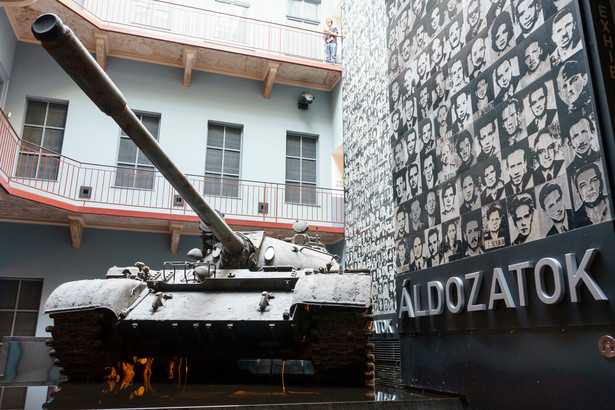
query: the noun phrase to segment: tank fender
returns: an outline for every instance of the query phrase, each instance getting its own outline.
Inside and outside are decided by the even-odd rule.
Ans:
[[[335,306],[343,306],[363,308],[369,308],[371,305],[371,277],[369,274],[347,273],[330,273],[326,274],[318,273],[313,274],[300,277],[295,287],[292,303],[293,307],[298,304]]]
[[[101,308],[105,308],[114,312],[118,318],[122,311],[130,307],[147,287],[146,283],[141,281],[129,279],[94,279],[92,280],[81,280],[64,283],[54,290],[46,301],[44,313],[50,314],[55,313],[96,309]]]

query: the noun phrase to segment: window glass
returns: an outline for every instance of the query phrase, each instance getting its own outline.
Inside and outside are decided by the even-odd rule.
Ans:
[[[155,168],[150,161],[145,155],[125,133],[121,129],[117,164],[118,168],[116,172],[115,186],[120,187],[144,189],[154,189]],[[135,113],[137,117],[154,138],[159,141],[160,114],[151,114]]]
[[[231,197],[235,198],[239,196],[239,187],[238,180],[240,176],[241,152],[241,145],[243,130],[243,126],[208,123],[208,133],[205,170],[206,170],[205,191],[205,195],[211,195]]]
[[[293,134],[288,134],[286,146],[287,147],[286,160],[286,202],[299,203],[313,205],[317,203],[317,198],[314,188],[316,186],[317,170],[317,138],[310,136],[305,136]]]

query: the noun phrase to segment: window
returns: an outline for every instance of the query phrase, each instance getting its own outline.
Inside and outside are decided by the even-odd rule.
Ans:
[[[24,142],[21,148],[16,172],[18,177],[33,178],[51,180],[57,179],[67,115],[68,104],[55,102],[35,100],[28,99],[22,138]]]
[[[115,186],[122,187],[144,189],[153,189],[155,173],[155,168],[144,154],[122,130],[121,132],[117,164],[118,168],[116,175]],[[138,118],[157,141],[159,131],[160,115],[135,113]]]
[[[0,346],[2,345],[4,336],[34,336],[35,334],[39,311],[43,281],[36,279],[22,279],[0,278]]]
[[[240,176],[241,143],[243,126],[213,123],[208,123],[208,132],[207,147],[205,169],[205,195],[230,197],[235,198],[239,197],[239,186],[238,181]]]
[[[215,1],[220,3],[224,3],[241,7],[249,8],[250,6],[250,1],[248,0],[215,0]]]
[[[151,1],[140,1],[135,3],[134,23],[149,26],[171,30],[171,7],[167,5],[158,3],[158,2],[149,0]]]
[[[298,21],[314,24],[319,24],[319,12],[320,0],[287,0],[287,18]]]
[[[24,409],[26,404],[27,387],[8,387],[4,388],[0,388],[0,410],[15,410]]]
[[[317,200],[315,186],[316,188],[317,150],[317,139],[313,136],[308,136],[293,134],[287,134],[286,153],[286,202],[297,203],[311,205],[315,205]]]

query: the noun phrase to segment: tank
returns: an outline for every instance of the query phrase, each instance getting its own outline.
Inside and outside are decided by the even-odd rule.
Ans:
[[[269,237],[263,232],[234,232],[189,182],[127,105],[125,98],[69,28],[54,14],[45,14],[34,20],[32,31],[41,44],[66,72],[102,111],[112,117],[199,216],[202,235],[201,246],[190,251],[186,261],[165,263],[160,270],[153,270],[140,262],[128,267],[112,267],[99,279],[72,281],[63,284],[52,292],[45,304],[45,311],[53,320],[51,346],[57,364],[71,381],[114,379],[121,371],[130,372],[137,363],[145,363],[149,373],[155,365],[171,379],[181,363],[208,369],[231,365],[242,359],[271,359],[311,361],[315,376],[324,381],[342,380],[354,384],[374,383],[373,345],[369,343],[372,322],[371,277],[368,270],[343,270],[337,256],[328,253],[318,239],[309,237],[306,223],[297,222],[293,226],[296,235],[283,240]]]

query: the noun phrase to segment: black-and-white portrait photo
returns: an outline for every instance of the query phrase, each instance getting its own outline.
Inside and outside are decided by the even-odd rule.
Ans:
[[[424,212],[425,214],[423,200],[424,195],[420,195],[409,201],[409,212],[410,216],[409,223],[409,230],[411,234],[419,233],[423,231],[426,226]]]
[[[480,198],[483,205],[496,201],[505,197],[505,192],[504,183],[502,177],[502,165],[498,156],[492,156],[480,164],[481,168],[481,193]]]
[[[542,10],[542,0],[512,0],[512,13],[515,26],[516,44],[519,44],[535,30],[543,25],[544,21],[544,18]]]
[[[470,87],[472,91],[472,108],[474,121],[477,119],[493,110],[495,104],[494,97],[494,86],[493,86],[491,69],[488,69],[476,77],[471,83]]]
[[[505,182],[505,192],[507,197],[518,194],[534,186],[532,167],[532,157],[527,140],[523,140],[510,147],[502,150],[502,158],[506,171],[504,180]]]
[[[461,162],[459,155],[457,153],[453,139],[448,137],[438,138],[437,141],[436,156],[439,162],[438,167],[439,174],[438,181],[442,183],[452,178],[456,175]]]
[[[494,66],[493,75],[494,79],[495,105],[499,105],[503,102],[513,98],[519,87],[519,77],[520,79],[517,57],[513,55],[500,59]]]
[[[537,188],[537,194],[539,206],[542,212],[542,216],[541,220],[543,224],[542,231],[545,232],[545,236],[551,236],[569,231],[574,229],[574,219],[567,178],[563,175],[546,183]]]
[[[455,146],[459,157],[461,161],[458,168],[458,172],[463,172],[467,170],[476,164],[476,157],[474,147],[474,139],[470,131],[466,129],[455,135]]]
[[[506,198],[492,203],[482,208],[483,224],[483,242],[485,251],[491,251],[505,247],[510,245],[510,237],[508,223],[508,219],[506,203]]]
[[[478,143],[478,153],[477,158],[478,162],[482,162],[488,158],[500,154],[500,144],[498,126],[497,115],[496,111],[491,111],[488,113],[478,118],[474,123],[476,139]]]
[[[403,169],[393,174],[395,175],[393,177],[395,188],[395,200],[397,205],[400,205],[405,202],[409,200],[408,184],[406,178],[406,173]]]
[[[422,184],[423,192],[433,189],[439,184],[438,177],[438,163],[436,159],[436,150],[432,150],[421,154],[422,174]]]
[[[481,0],[466,0],[464,12],[465,28],[465,42],[468,43],[478,36],[481,32],[487,28],[486,9],[487,3]]]
[[[417,161],[412,163],[407,167],[406,171],[408,183],[408,188],[409,192],[408,196],[410,199],[414,198],[422,192],[422,191],[420,163],[417,159]]]
[[[515,45],[513,24],[511,15],[509,9],[504,9],[494,19],[489,31],[492,55],[491,60],[493,62],[502,57]]]
[[[431,80],[427,80],[418,90],[418,117],[420,121],[432,117],[432,96],[433,84]]]
[[[484,253],[483,238],[482,216],[480,209],[466,214],[461,217],[461,225],[463,240],[463,245],[464,251],[463,256],[466,257],[476,256]]]
[[[463,244],[461,238],[460,218],[456,218],[451,220],[447,221],[442,224],[442,238],[441,245],[442,263],[447,263],[459,259],[463,256]]]
[[[487,39],[486,32],[483,34],[478,34],[469,44],[469,50],[467,63],[468,73],[470,80],[474,79],[488,68],[487,55]]]
[[[515,96],[502,103],[499,107],[499,126],[501,147],[503,148],[511,146],[527,137],[523,102]]]
[[[540,238],[540,231],[539,214],[536,210],[536,204],[534,196],[534,190],[529,190],[508,198],[509,219],[511,244],[516,245],[527,243]]]
[[[459,181],[460,193],[458,202],[461,215],[479,209],[481,206],[480,191],[481,182],[476,167],[475,167],[461,174],[459,177]]]
[[[562,132],[570,149],[569,157],[570,159],[567,168],[568,174],[572,175],[576,169],[589,162],[597,162],[601,157],[598,145],[598,137],[596,125],[593,120],[591,114],[585,114],[581,111],[576,111],[561,122],[559,127],[563,127]]]
[[[577,21],[577,14],[575,9],[572,4],[558,11],[551,21],[551,29],[550,38],[552,42],[552,51],[550,57],[551,63],[554,67],[560,65],[578,52],[582,50],[583,46],[581,40],[580,30]]]
[[[440,214],[440,201],[437,189],[433,188],[435,189],[430,190],[425,193],[425,220],[427,228],[432,228],[440,224],[441,219]]]
[[[436,147],[435,134],[432,120],[429,116],[419,122],[418,127],[419,127],[421,143],[421,153],[427,153],[433,151]]]
[[[575,59],[569,59],[558,68],[556,80],[558,100],[561,104],[559,111],[563,115],[569,114],[576,110],[590,110],[590,105],[592,101],[589,81],[588,68],[585,63]]]
[[[545,40],[545,28],[542,27],[532,34],[518,49],[518,60],[520,63],[520,71],[519,88],[522,89],[537,81],[541,77],[550,73],[551,68],[547,44]]]
[[[440,265],[441,261],[441,233],[440,226],[436,226],[425,230],[425,240],[427,244],[427,266],[432,267]]]
[[[525,89],[526,94],[524,100],[525,107],[530,108],[525,110],[526,116],[527,132],[529,136],[535,135],[539,131],[559,121],[557,107],[553,82],[550,80],[535,82]]]
[[[405,146],[406,152],[405,156],[406,160],[405,167],[417,161],[419,149],[418,138],[418,134],[416,128],[412,127],[403,135],[401,139]]]
[[[608,198],[604,173],[601,161],[597,162],[591,162],[583,165],[575,171],[571,178],[573,199],[575,199],[574,224],[575,228],[578,228],[603,222],[611,219],[611,205]]]
[[[467,65],[467,59],[462,55],[460,55],[464,53],[460,53],[452,57],[449,61],[447,66],[448,74],[448,88],[451,95],[456,94],[466,86],[469,82],[468,72]]]
[[[453,18],[449,24],[447,28],[447,44],[446,53],[449,58],[453,58],[461,51],[465,44],[465,39],[463,36],[463,22],[462,15],[458,13],[457,17]]]
[[[457,134],[464,130],[470,129],[473,120],[472,109],[472,104],[470,92],[470,87],[465,87],[451,97],[453,128],[453,134]]]
[[[539,185],[545,182],[548,182],[564,174],[566,169],[561,136],[556,131],[559,127],[552,127],[548,128],[544,128],[533,137],[528,138],[533,154],[534,160],[534,184]]]
[[[456,182],[453,178],[443,184],[440,191],[441,195],[441,220],[444,222],[459,216],[459,210],[457,194],[458,188],[457,190]]]

